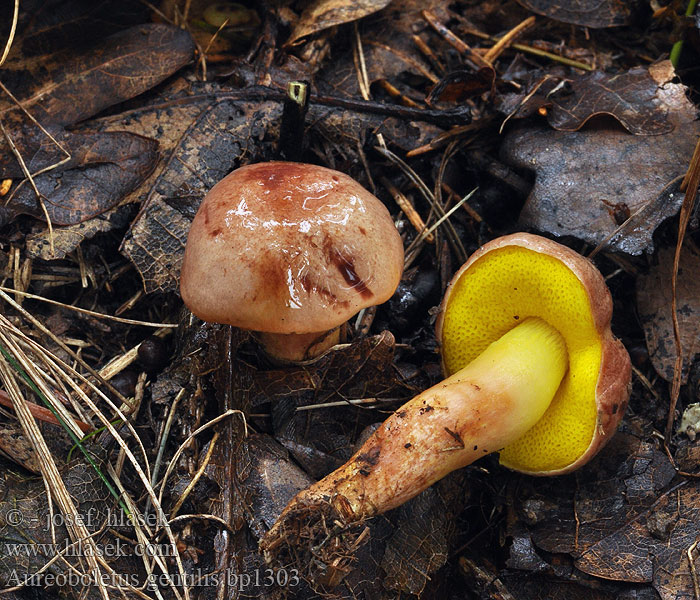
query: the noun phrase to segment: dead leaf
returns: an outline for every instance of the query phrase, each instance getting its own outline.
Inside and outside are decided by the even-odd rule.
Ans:
[[[636,293],[639,316],[644,331],[650,358],[657,373],[667,381],[672,382],[677,353],[675,345],[671,311],[672,292],[671,281],[675,251],[674,247],[659,248],[655,262],[647,274],[640,275],[637,280]],[[688,373],[696,355],[700,353],[700,280],[697,276],[700,272],[700,251],[691,241],[687,241],[681,250],[677,284],[677,314],[683,353],[683,362],[682,381],[687,383]]]
[[[389,537],[381,564],[384,574],[384,588],[420,597],[431,579],[431,574],[436,572],[447,562],[455,526],[455,518],[464,507],[468,496],[468,482],[466,471],[458,471],[439,484],[427,489],[410,502],[397,509],[391,516],[396,528],[393,534]]]
[[[306,37],[335,26],[355,21],[381,10],[390,4],[391,0],[314,0],[306,7],[299,20],[295,25],[286,44],[290,47],[299,43]]]
[[[147,293],[173,291],[178,288],[179,274],[187,236],[191,222],[179,212],[167,204],[162,197],[157,196],[151,200],[145,213],[135,224],[124,242],[123,253],[136,267],[143,280],[144,289]]]
[[[692,599],[692,583],[685,553],[700,533],[700,485],[692,479],[674,485],[675,468],[663,451],[630,435],[619,433],[592,463],[578,472],[574,480],[537,480],[536,484],[526,481],[517,493],[516,508],[520,525],[526,524],[536,548],[555,554],[567,554],[574,558],[574,567],[594,577],[624,582],[651,582],[664,600]],[[547,563],[556,568],[550,557]]]
[[[575,132],[553,131],[530,125],[516,128],[506,135],[502,148],[502,155],[506,161],[518,167],[536,171],[535,185],[519,217],[519,225],[560,236],[571,235],[595,245],[608,241],[611,249],[637,255],[653,249],[652,234],[661,222],[678,211],[683,196],[671,188],[671,184],[684,174],[700,133],[700,123],[695,118],[695,108],[685,96],[686,87],[669,83],[658,88],[657,96],[668,113],[668,120],[675,127],[671,133],[642,137],[629,135],[626,131],[591,122],[586,128]],[[610,208],[619,204],[626,205],[632,215],[619,231],[616,216]]]
[[[630,3],[623,0],[573,0],[569,2],[562,2],[558,0],[517,0],[520,4],[538,14],[566,23],[593,28],[602,28],[626,25],[630,22],[632,15]]]
[[[696,480],[687,480],[664,493],[637,519],[630,521],[619,530],[615,531],[592,546],[575,562],[577,568],[600,577],[623,581],[640,582],[651,582],[663,600],[689,600],[694,598],[692,576],[686,553],[700,535],[700,486]],[[697,562],[697,554],[693,553],[693,561]],[[660,527],[658,523],[667,523]]]
[[[631,133],[638,135],[658,135],[672,132],[675,126],[668,118],[669,107],[666,103],[666,90],[657,83],[646,68],[636,67],[625,73],[612,75],[599,70],[570,80],[570,87],[565,92],[552,94],[548,96],[552,104],[546,119],[554,129],[565,131],[574,131],[580,129],[591,117],[602,114],[613,116]],[[669,83],[669,78],[662,85]]]
[[[117,208],[78,224],[65,227],[54,227],[52,232],[46,230],[26,236],[26,253],[29,258],[38,258],[44,260],[52,260],[65,258],[68,254],[72,252],[86,239],[90,239],[99,233],[103,233],[116,228],[125,227],[128,223],[128,211]]]
[[[137,26],[107,37],[97,46],[61,65],[61,70],[52,74],[39,89],[32,89],[29,97],[20,90],[14,90],[16,96],[20,97],[24,109],[31,113],[36,120],[45,125],[65,126],[79,122],[115,104],[131,98],[153,87],[192,59],[194,48],[191,38],[186,31],[172,26],[160,24],[148,24]],[[6,105],[0,114],[7,119],[7,112],[17,110],[14,104],[6,101]]]
[[[86,135],[74,134],[70,137],[80,137],[84,140],[81,148],[84,161],[83,167],[64,171],[53,170],[33,178],[34,182],[43,200],[43,204],[52,223],[58,225],[70,225],[82,222],[101,214],[117,205],[126,193],[134,189],[154,168],[158,155],[156,141],[124,132],[113,132],[102,134]],[[44,219],[44,211],[30,183],[25,180],[16,185],[8,197],[7,203],[0,208],[0,224],[7,224],[20,214],[30,215],[39,219]]]
[[[0,423],[0,452],[14,462],[20,465],[34,474],[40,474],[41,468],[34,447],[25,437],[21,427],[17,422],[13,423]]]

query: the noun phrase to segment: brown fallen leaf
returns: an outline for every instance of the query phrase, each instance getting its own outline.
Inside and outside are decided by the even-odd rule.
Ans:
[[[631,3],[621,0],[573,0],[565,3],[559,0],[516,0],[523,6],[538,14],[563,22],[593,28],[600,28],[620,26],[628,24],[632,16]]]
[[[533,125],[517,127],[507,134],[502,147],[503,159],[516,167],[533,170],[536,174],[535,185],[519,217],[519,225],[560,236],[571,235],[595,245],[607,243],[611,249],[637,255],[653,249],[652,234],[660,223],[678,211],[683,197],[672,186],[685,172],[700,131],[700,123],[695,118],[695,106],[686,98],[684,86],[667,82],[672,71],[661,68],[663,76],[656,94],[674,128],[670,133],[651,136],[632,136],[624,130],[598,122],[574,132],[553,131]],[[615,209],[619,204],[623,215],[629,210],[631,217],[620,226]]]
[[[122,131],[102,134],[86,135],[74,134],[70,137],[83,137],[84,163],[80,169],[53,170],[33,178],[35,185],[42,197],[43,207],[36,195],[33,187],[25,180],[16,185],[9,195],[7,201],[0,209],[0,226],[7,224],[20,214],[29,215],[39,219],[44,219],[44,207],[52,223],[58,225],[70,225],[82,222],[101,214],[117,205],[123,197],[145,179],[155,166],[158,155],[158,142]]]
[[[675,483],[676,469],[662,450],[629,434],[617,433],[609,446],[592,464],[580,471],[574,481],[538,480],[534,482],[524,482],[514,503],[518,518],[517,527],[525,526],[536,548],[549,553],[547,562],[556,568],[551,554],[566,554],[572,557],[576,568],[594,577],[623,582],[651,582],[664,600],[692,599],[692,582],[685,553],[700,533],[700,487],[694,479]],[[567,576],[576,577],[576,572],[567,571]]]
[[[182,30],[166,25],[141,25],[108,37],[100,44],[65,62],[54,72],[46,74],[41,86],[28,90],[14,88],[13,92],[21,103],[22,109],[6,99],[0,105],[0,115],[7,131],[31,172],[36,172],[67,159],[67,154],[60,148],[27,116],[26,111],[45,128],[58,137],[58,141],[72,157],[60,167],[66,169],[83,165],[94,143],[62,131],[63,127],[82,121],[113,105],[131,98],[151,88],[191,60],[193,53],[193,44],[188,34]],[[23,172],[10,149],[6,139],[0,140],[0,173],[7,177],[23,176]]]
[[[192,59],[194,47],[189,34],[178,28],[161,24],[147,24],[134,27],[105,38],[99,45],[85,51],[70,61],[62,63],[60,70],[51,74],[42,87],[31,90],[31,95],[27,96],[20,90],[15,90],[15,95],[20,98],[23,108],[41,123],[64,126],[79,122],[115,104],[131,98],[153,87]],[[15,104],[9,103],[0,114],[6,119],[8,111],[17,111]]]
[[[136,266],[143,281],[144,288],[147,293],[173,291],[177,289],[179,280],[179,273],[190,223],[180,212],[167,204],[162,197],[153,197],[142,217],[136,222],[125,240],[122,252]]]
[[[90,239],[99,233],[103,233],[116,228],[125,227],[129,221],[128,210],[118,207],[88,220],[77,224],[64,227],[54,227],[52,231],[45,230],[27,235],[26,240],[26,253],[29,258],[38,258],[44,260],[62,259],[72,252],[86,239]]]
[[[315,0],[307,5],[300,18],[293,28],[286,45],[293,46],[301,42],[306,37],[332,27],[355,21],[381,10],[390,4],[391,0]]]
[[[42,471],[35,451],[32,445],[25,437],[21,427],[18,423],[0,423],[0,453],[12,461],[20,465],[32,473],[38,474]]]
[[[657,373],[667,381],[672,382],[677,353],[675,345],[671,309],[672,290],[671,285],[675,248],[667,247],[659,249],[654,263],[648,273],[640,275],[637,280],[636,294],[639,317],[644,331],[650,358]],[[700,352],[700,280],[697,275],[700,271],[700,251],[694,243],[687,241],[681,250],[677,284],[677,313],[683,353],[683,362],[682,381],[686,382],[694,359]]]
[[[689,600],[693,597],[693,578],[687,553],[700,536],[700,484],[695,480],[686,480],[660,495],[639,518],[630,521],[617,531],[613,532],[589,548],[576,562],[576,567],[587,573],[609,579],[634,582],[651,582],[662,600]],[[693,569],[697,568],[697,554],[692,552]]]
[[[592,72],[570,80],[570,87],[563,93],[556,93],[549,96],[552,105],[547,114],[547,120],[554,129],[565,131],[574,131],[579,129],[592,117],[598,115],[609,115],[615,118],[631,133],[638,135],[660,135],[673,131],[674,125],[667,117],[669,108],[665,101],[666,90],[658,84],[666,84],[674,75],[669,65],[670,71],[666,72],[662,81],[658,82],[645,67],[636,67],[625,73],[617,74],[610,74],[599,71]],[[664,67],[658,65],[652,68],[652,72],[656,73]]]

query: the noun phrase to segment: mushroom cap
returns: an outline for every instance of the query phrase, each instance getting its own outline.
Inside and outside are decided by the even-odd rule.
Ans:
[[[347,175],[316,165],[282,162],[267,162],[240,167],[216,184],[205,197],[191,225],[181,272],[181,296],[192,312],[206,321],[228,324],[245,329],[272,333],[295,334],[327,331],[341,324],[364,307],[379,304],[389,299],[398,285],[403,270],[403,244],[387,209],[378,199]]]
[[[611,437],[624,413],[629,396],[631,365],[627,350],[611,333],[612,299],[603,277],[590,261],[567,247],[533,234],[518,233],[493,240],[475,252],[454,276],[445,293],[436,327],[437,336],[442,345],[443,369],[448,376],[467,365],[490,344],[527,317],[540,317],[559,331],[566,341],[569,358],[569,370],[544,416],[524,436],[500,451],[500,463],[512,469],[536,475],[554,475],[572,471],[589,461]]]

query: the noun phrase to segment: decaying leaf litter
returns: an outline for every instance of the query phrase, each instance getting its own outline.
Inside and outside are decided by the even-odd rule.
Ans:
[[[547,480],[515,475],[488,459],[447,477],[404,506],[364,523],[352,541],[352,568],[322,591],[329,597],[580,598],[697,598],[697,442],[679,429],[681,414],[697,400],[697,218],[682,186],[697,141],[698,29],[681,5],[573,2],[568,9],[546,2],[513,3],[318,0],[305,5],[262,3],[234,9],[235,27],[203,3],[89,3],[22,2],[13,33],[13,6],[3,8],[3,34],[10,50],[0,72],[3,272],[0,370],[7,399],[3,407],[0,581],[8,594],[104,597],[316,597],[309,564],[288,564],[270,580],[257,545],[292,496],[344,462],[362,437],[396,407],[442,378],[433,330],[434,310],[451,275],[481,243],[507,232],[530,229],[555,237],[585,255],[594,253],[616,301],[613,326],[633,356],[636,374],[631,402],[621,430],[598,459],[574,475]],[[300,158],[347,172],[384,200],[396,220],[408,251],[404,277],[393,299],[349,324],[344,345],[311,365],[282,368],[268,363],[247,333],[192,320],[177,296],[179,268],[190,222],[205,192],[235,166],[278,158],[285,91],[290,80],[311,82]],[[681,203],[687,228],[678,266],[674,259]],[[684,361],[679,366],[671,307],[674,270],[677,326]],[[665,59],[682,39],[683,48],[675,68]],[[669,412],[675,401],[671,434],[664,440]],[[677,397],[668,382],[683,379]]]

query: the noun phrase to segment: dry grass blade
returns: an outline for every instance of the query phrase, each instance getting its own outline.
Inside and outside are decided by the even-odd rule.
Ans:
[[[97,318],[114,321],[120,323],[146,327],[169,328],[175,328],[179,326],[173,323],[159,323],[137,320],[123,318],[98,312],[59,302],[42,296],[29,293],[6,287],[0,286],[0,291],[22,296],[22,297],[40,301],[69,310]]]
[[[174,558],[180,581],[186,581],[180,556],[176,549],[176,540],[156,493],[150,483],[151,475],[146,451],[137,433],[124,413],[98,388],[79,373],[25,335],[0,314],[0,342],[10,353],[40,391],[62,415],[66,425],[73,422],[71,428],[81,432],[63,405],[54,395],[52,385],[34,362],[44,364],[52,375],[54,384],[61,378],[67,397],[75,396],[78,402],[97,418],[114,439],[138,476],[157,516],[159,525],[166,534],[171,550],[165,555],[161,545],[153,546],[151,561],[159,567],[165,579],[169,578],[168,560]],[[57,502],[63,514],[75,515],[75,508],[40,432],[19,390],[14,373],[5,359],[0,364],[0,374],[13,400],[18,416],[28,436],[38,447],[38,453],[51,495],[57,498]],[[144,459],[143,467],[109,419],[86,393],[88,389],[95,393],[128,428]],[[105,578],[100,575],[99,564],[95,559],[97,552],[92,552],[88,566],[91,577],[100,582],[102,596],[106,598]],[[183,587],[181,593],[173,583],[171,588],[176,598],[189,600],[189,588]],[[138,543],[147,545],[152,537],[135,527]],[[71,532],[71,539],[76,540],[86,538],[87,530],[76,527]],[[112,480],[120,491],[119,497],[125,501],[129,499],[116,474]],[[131,515],[140,515],[136,507],[133,503],[128,505]],[[23,347],[31,352],[33,360],[28,359]],[[107,480],[102,480],[111,487]],[[114,472],[108,464],[108,469]]]
[[[4,64],[10,51],[14,40],[19,14],[19,0],[14,0],[14,6],[12,23],[10,32],[2,55],[0,58],[0,67]]]
[[[87,569],[93,581],[97,583],[101,597],[108,600],[109,596],[103,582],[102,573],[95,557],[100,553],[82,519],[78,518],[77,508],[63,481],[59,470],[34,417],[30,412],[17,380],[17,375],[4,356],[0,360],[0,376],[14,403],[15,411],[27,438],[32,444],[36,452],[46,486],[64,516],[67,530],[72,541],[82,543],[86,551],[82,557],[87,564]],[[11,338],[3,331],[0,335],[0,342],[15,359],[34,382],[41,383],[41,379],[30,360]]]
[[[185,441],[179,447],[171,459],[160,486],[158,500],[161,501],[164,493],[168,478],[177,464],[177,461],[180,456],[188,447],[192,439],[204,431],[225,419],[236,414],[240,415],[243,420],[244,428],[244,436],[247,437],[248,433],[246,416],[242,411],[235,409],[230,409],[201,426],[191,433]]]
[[[380,146],[375,146],[375,149],[400,169],[416,187],[424,198],[431,205],[431,216],[437,215],[438,218],[445,216],[445,210],[436,200],[435,195],[409,165],[390,150]],[[446,236],[452,247],[460,263],[466,261],[467,253],[455,229],[450,221],[446,220],[444,223],[444,228]],[[420,247],[425,241],[424,236],[419,236],[406,250],[406,256],[405,269],[409,266],[412,258],[415,258]],[[430,222],[430,217],[426,220]]]

